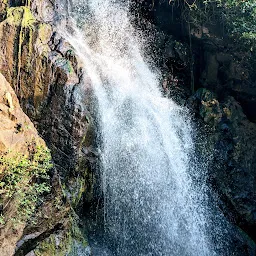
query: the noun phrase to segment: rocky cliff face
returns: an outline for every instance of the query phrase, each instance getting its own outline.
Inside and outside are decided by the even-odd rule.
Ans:
[[[56,23],[58,19],[53,1],[2,1],[0,8],[0,70],[12,87],[20,102],[22,109],[32,121],[40,135],[45,141],[51,152],[54,163],[54,171],[51,175],[53,190],[37,213],[34,225],[24,224],[18,235],[13,236],[15,241],[10,240],[9,250],[0,255],[12,255],[15,249],[15,255],[25,255],[33,250],[36,255],[55,255],[63,253],[71,249],[72,238],[76,237],[78,241],[84,243],[80,232],[76,225],[78,219],[71,209],[78,209],[83,193],[87,193],[87,199],[91,194],[91,168],[95,164],[92,160],[93,120],[89,112],[90,98],[90,92],[89,81],[81,83],[82,75],[79,65],[79,61],[74,54],[72,49],[58,33]],[[1,125],[1,132],[2,144],[8,149],[8,138]],[[17,115],[18,129],[23,129],[22,117]],[[11,122],[10,126],[15,125]]]
[[[255,71],[255,49],[247,48],[231,39],[219,24],[204,23],[199,27],[191,23],[190,28],[182,13],[182,5],[176,6],[164,1],[149,1],[139,1],[140,13],[155,26],[161,36],[160,45],[162,49],[162,57],[160,66],[166,74],[163,83],[163,89],[166,94],[190,109],[196,123],[200,123],[200,129],[205,130],[203,137],[198,144],[205,143],[205,149],[208,153],[208,160],[212,163],[209,169],[209,182],[223,202],[221,208],[230,221],[244,230],[250,236],[249,240],[255,242],[256,208],[256,164],[255,160],[256,152],[255,146],[256,140],[255,133],[256,129],[255,118],[255,96],[256,92]],[[244,255],[254,255],[256,246],[251,243],[248,247],[252,246],[253,250],[245,249]],[[158,35],[156,42],[160,39]]]
[[[89,81],[81,83],[82,74],[79,65],[79,61],[74,54],[72,49],[56,31],[57,27],[52,25],[53,19],[53,5],[45,1],[32,1],[31,7],[25,5],[7,8],[6,17],[0,24],[0,35],[1,39],[0,46],[1,52],[0,69],[15,90],[24,111],[32,120],[52,151],[53,158],[60,171],[62,179],[65,179],[75,171],[78,163],[79,156],[84,154],[84,144],[90,145],[89,141],[92,136],[87,132],[92,125],[92,119],[88,110],[90,95]],[[38,6],[42,7],[43,13],[41,13]],[[49,9],[45,15],[44,11]],[[46,3],[47,7],[43,8]]]
[[[70,223],[69,217],[70,205],[63,202],[63,196],[61,186],[58,175],[49,162],[50,158],[44,141],[39,137],[38,133],[33,124],[28,117],[22,110],[16,95],[14,91],[1,73],[0,75],[0,115],[1,125],[0,148],[1,198],[0,250],[1,255],[24,255],[31,250],[31,246],[35,248],[42,240],[48,237],[53,233],[62,230],[68,230]],[[46,175],[51,179],[45,179]],[[29,246],[32,240],[33,244]]]
[[[0,251],[1,255],[13,255],[17,242],[21,237],[25,224],[21,222],[15,230],[10,221],[17,215],[17,209],[15,206],[15,198],[9,198],[9,196],[5,196],[6,192],[3,186],[9,181],[4,177],[8,175],[5,166],[4,158],[15,158],[16,153],[22,153],[26,155],[30,155],[33,148],[40,144],[45,147],[43,140],[39,136],[34,126],[29,119],[24,113],[20,107],[17,97],[11,87],[0,73],[0,115],[1,129],[0,142],[1,162],[1,215],[2,219],[1,224],[0,241],[1,245]],[[10,203],[8,205],[9,199]]]
[[[208,152],[212,152],[212,158],[209,170],[209,182],[220,197],[224,203],[221,207],[224,213],[232,223],[234,223],[243,229],[246,233],[250,235],[252,239],[255,239],[255,209],[256,211],[255,198],[256,179],[255,174],[255,157],[256,125],[248,120],[247,116],[245,115],[241,106],[232,96],[228,96],[221,100],[216,94],[209,90],[201,88],[193,96],[189,98],[188,103],[195,113],[201,118],[208,128],[206,136],[208,141],[206,148]]]

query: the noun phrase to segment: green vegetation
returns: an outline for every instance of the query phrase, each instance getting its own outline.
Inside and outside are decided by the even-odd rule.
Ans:
[[[223,19],[226,23],[226,25],[229,29],[230,32],[234,35],[238,35],[243,37],[247,39],[250,38],[256,39],[256,1],[254,0],[205,0],[204,3],[206,5],[213,4],[219,8],[219,12],[218,15],[223,17]]]
[[[181,0],[169,0],[169,3],[175,5],[180,5],[182,1],[183,17],[188,22],[197,26],[211,24],[218,24],[222,26],[228,34],[232,36],[237,40],[241,40],[248,45],[254,48],[256,44],[256,0]]]
[[[77,225],[76,221],[76,217],[71,217],[70,215],[69,221],[69,225],[70,225],[67,229],[60,232],[58,236],[58,241],[56,241],[56,237],[55,234],[52,234],[41,243],[39,245],[34,251],[35,255],[38,256],[45,256],[54,255],[59,256],[74,255],[78,255],[75,251],[76,244],[77,245],[84,248],[88,246],[88,242],[84,233]]]
[[[1,208],[0,223],[2,225],[9,221],[8,217],[14,215],[5,213],[16,212],[15,217],[10,220],[16,223],[25,221],[33,214],[42,194],[50,191],[48,171],[52,168],[50,151],[43,146],[36,146],[34,151],[30,156],[26,156],[19,154],[14,155],[10,154],[5,154],[0,157],[0,204]]]

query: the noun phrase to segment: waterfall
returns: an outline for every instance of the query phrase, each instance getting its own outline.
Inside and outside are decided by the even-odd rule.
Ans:
[[[205,189],[203,169],[197,168],[192,135],[193,131],[188,111],[163,96],[159,85],[160,75],[145,60],[143,56],[145,41],[136,31],[131,24],[129,16],[128,5],[125,1],[101,0],[90,0],[78,3],[73,1],[78,11],[79,3],[87,12],[80,11],[78,19],[84,23],[80,28],[73,25],[72,33],[62,29],[62,34],[74,48],[82,63],[84,70],[84,76],[89,78],[92,84],[96,100],[100,139],[102,187],[104,196],[104,220],[106,241],[110,244],[114,255],[121,256],[163,255],[168,256],[207,256],[217,255],[211,241],[211,231],[208,226],[210,217]]]

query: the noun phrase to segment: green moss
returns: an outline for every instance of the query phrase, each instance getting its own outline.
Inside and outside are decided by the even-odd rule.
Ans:
[[[71,196],[72,204],[73,207],[76,207],[79,203],[82,197],[82,196],[86,189],[85,182],[84,178],[80,177],[79,177],[76,179],[75,186],[73,189],[73,192]]]
[[[38,256],[47,256],[51,255],[58,256],[65,256],[69,254],[72,250],[74,245],[78,244],[83,247],[87,247],[88,243],[84,235],[79,228],[76,223],[75,216],[74,218],[70,217],[69,228],[63,231],[61,231],[57,234],[53,234],[42,242],[39,245],[34,251],[35,255]]]
[[[65,256],[71,249],[71,241],[72,239],[69,232],[65,233],[58,236],[54,234],[53,234],[48,238],[44,240],[34,252],[36,256],[47,256],[51,255],[58,256]]]
[[[27,59],[30,59],[33,49],[33,35],[35,30],[35,26],[37,22],[32,13],[29,7],[25,6],[20,6],[22,7],[12,7],[8,9],[7,14],[7,18],[6,22],[12,25],[20,27],[18,49],[18,63],[17,84],[17,89],[20,79],[20,71],[22,62],[21,58],[22,54],[22,47],[26,37],[28,34],[28,54]],[[30,65],[26,68],[30,70]],[[28,65],[29,65],[30,61],[27,61]]]
[[[19,26],[19,25],[24,28],[28,27],[32,27],[36,22],[36,20],[33,15],[30,9],[26,6],[21,6],[23,7],[12,7],[7,10],[7,22],[14,25]]]

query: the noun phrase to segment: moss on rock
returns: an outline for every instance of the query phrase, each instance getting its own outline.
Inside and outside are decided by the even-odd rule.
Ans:
[[[20,6],[22,7],[12,7],[7,10],[7,21],[11,24],[18,26],[20,25],[21,26],[25,28],[28,27],[32,27],[36,22],[36,20],[33,15],[30,9],[31,8],[29,8],[25,6]]]
[[[56,234],[53,234],[46,239],[38,245],[38,247],[34,250],[34,254],[37,256],[50,256],[48,255],[63,256],[68,255],[72,250],[72,249],[75,244],[79,244],[83,247],[87,247],[88,243],[86,239],[85,240],[85,236],[80,229],[77,224],[77,221],[75,217],[70,217],[68,226],[70,226],[65,230],[61,231]]]

